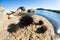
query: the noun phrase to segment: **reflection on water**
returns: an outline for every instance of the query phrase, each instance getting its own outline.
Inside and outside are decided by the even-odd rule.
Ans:
[[[60,31],[59,33],[57,32],[60,28],[60,14],[48,11],[38,10],[37,9],[35,13],[38,15],[42,16],[46,18],[51,22],[54,27],[55,33],[59,35],[60,35]]]

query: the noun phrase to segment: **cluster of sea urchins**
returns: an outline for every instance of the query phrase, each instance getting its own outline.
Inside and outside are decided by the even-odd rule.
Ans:
[[[7,31],[11,33],[14,32],[16,32],[18,28],[23,28],[28,26],[33,23],[33,18],[29,16],[25,16],[23,17],[19,20],[21,21],[16,24],[13,24],[9,25]]]
[[[29,16],[25,16],[23,17],[19,20],[21,21],[16,24],[13,24],[9,25],[7,31],[11,33],[14,32],[15,32],[19,29],[17,28],[23,28],[28,26],[33,23],[33,18]],[[40,34],[41,33],[45,33],[47,29],[47,27],[45,26],[40,26],[42,27],[38,28],[37,29],[35,32]],[[45,23],[41,20],[40,19],[39,23],[35,23],[36,26],[36,24],[39,25],[43,25]]]
[[[33,19],[31,16],[27,15],[22,17],[21,16],[20,22],[19,22],[16,24],[10,24],[8,27],[7,31],[11,33],[14,32],[15,32],[19,29],[17,28],[23,28],[28,26],[33,23]],[[42,26],[39,28],[37,28],[36,32],[39,33],[43,33],[47,30],[46,26]],[[43,25],[45,23],[41,20],[40,19],[39,23],[34,23],[36,25]],[[24,7],[20,7],[16,10],[21,9],[25,11],[25,8]],[[33,10],[28,10],[29,14],[31,11],[34,12]]]
[[[33,23],[33,18],[30,16],[27,15],[21,18],[19,23],[18,23],[20,27],[23,26],[28,26]]]

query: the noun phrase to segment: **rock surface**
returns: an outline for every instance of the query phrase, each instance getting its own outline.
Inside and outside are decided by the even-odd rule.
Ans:
[[[0,40],[55,40],[55,36],[54,29],[51,23],[45,18],[41,16],[35,15],[30,16],[33,18],[33,23],[23,28],[17,28],[19,29],[15,32],[11,33],[7,31],[9,25],[15,23],[13,24],[17,24],[21,21],[18,20],[21,19],[21,16],[15,16],[10,19],[8,19],[8,14],[7,16],[5,11],[4,13],[0,15]],[[27,23],[26,21],[25,23]],[[16,12],[15,11],[15,13],[16,13]],[[25,15],[25,14],[24,13],[24,15]],[[29,21],[28,20],[28,22],[29,22]]]
[[[32,24],[29,26],[25,28],[19,28],[17,32],[15,33],[9,33],[7,30],[9,25],[13,23],[17,24],[19,22],[19,18],[21,17],[16,17],[9,19],[8,19],[6,15],[1,19],[0,20],[0,40],[53,40],[55,35],[53,26],[51,24],[48,20],[41,16],[37,16],[37,15],[32,16],[34,21],[34,23],[38,23],[40,19],[41,20],[45,23],[42,25],[38,25]],[[45,33],[42,33],[38,34],[37,32],[34,31],[38,30],[36,29],[42,26],[45,25],[47,29]]]

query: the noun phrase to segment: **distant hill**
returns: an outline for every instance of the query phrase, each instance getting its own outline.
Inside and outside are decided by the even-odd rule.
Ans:
[[[54,12],[60,14],[60,10],[56,10],[48,9],[40,8],[35,9],[38,10],[44,10]]]

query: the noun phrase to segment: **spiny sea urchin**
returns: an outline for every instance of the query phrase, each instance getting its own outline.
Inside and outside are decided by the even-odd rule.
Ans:
[[[43,25],[44,23],[41,19],[39,22],[39,25]]]
[[[18,28],[16,24],[10,24],[8,27],[7,31],[11,33],[14,32],[16,32]]]
[[[29,16],[25,16],[21,18],[19,23],[17,24],[22,28],[25,26],[27,26],[33,23],[33,18]]]
[[[40,34],[41,33],[45,33],[47,29],[47,27],[43,25],[44,26],[42,26],[39,28],[37,28],[36,33]]]

